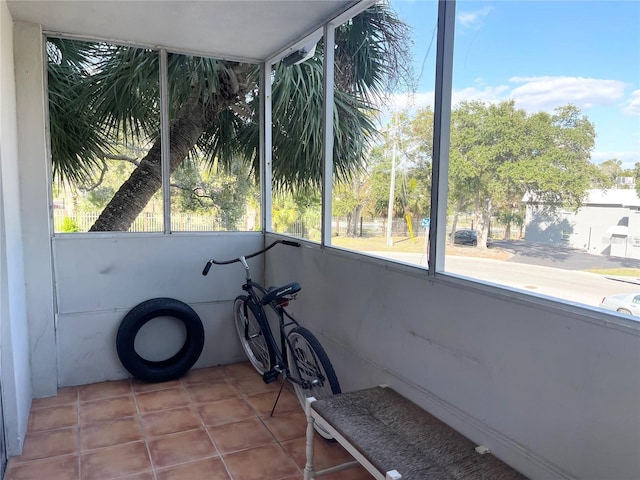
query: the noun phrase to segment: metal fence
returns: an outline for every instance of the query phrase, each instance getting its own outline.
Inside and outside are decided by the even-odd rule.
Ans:
[[[171,231],[180,232],[204,232],[232,230],[223,227],[219,219],[213,216],[182,213],[171,213]],[[75,214],[70,214],[60,210],[54,210],[54,225],[56,233],[73,232],[87,232],[99,216],[99,212],[83,212]],[[384,237],[387,233],[387,217],[371,218],[362,217],[356,226],[356,237]],[[162,214],[150,212],[142,212],[129,229],[130,232],[164,232],[164,219]],[[425,235],[425,227],[422,219],[413,219],[410,226],[406,219],[397,218],[392,221],[392,229],[391,236],[396,237],[411,237],[411,231],[416,238]],[[309,225],[300,220],[290,224],[284,229],[277,233],[285,233],[291,236],[319,241],[320,225]],[[348,221],[343,217],[334,217],[332,221],[332,234],[342,236],[347,235]],[[256,228],[248,218],[243,218],[236,226],[235,231],[251,231]],[[495,239],[503,239],[505,231],[504,227],[497,225],[491,225],[491,237]],[[457,229],[474,228],[473,222],[465,218],[459,218]],[[520,232],[519,228],[512,228],[512,238],[517,238]]]
[[[181,213],[171,213],[171,231],[197,232],[218,231],[226,230],[217,217],[212,216]],[[87,232],[99,216],[99,212],[84,212],[72,214],[59,210],[54,210],[54,229],[55,233],[76,232]],[[131,232],[164,232],[164,219],[162,213],[143,212],[136,219],[129,230]],[[245,217],[238,224],[236,230],[248,231],[253,229]]]

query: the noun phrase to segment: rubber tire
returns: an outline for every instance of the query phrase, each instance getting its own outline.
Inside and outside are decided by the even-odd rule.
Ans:
[[[116,339],[117,354],[121,362],[128,372],[136,378],[148,382],[163,382],[176,379],[182,376],[193,366],[200,356],[204,345],[204,328],[198,315],[188,304],[172,298],[154,298],[141,303],[128,312],[119,326]],[[186,337],[185,342],[179,351],[173,356],[167,359],[159,361],[146,360],[135,351],[135,338],[142,327],[151,320],[161,316],[172,317],[182,322],[186,329]]]
[[[252,300],[247,305],[248,314],[253,317],[250,323],[254,329],[257,327],[258,331],[252,333],[259,335],[263,343],[262,348],[266,350],[262,355],[255,355],[253,345],[244,338],[244,331],[240,329],[238,315],[241,314],[244,321],[244,309],[248,296],[243,295],[237,297],[234,302],[233,311],[234,323],[240,344],[254,369],[261,375],[270,370],[275,362],[275,355],[271,345],[266,339],[263,332],[263,327],[260,323],[257,312],[259,308]]]
[[[290,331],[287,337],[287,351],[289,367],[291,374],[294,378],[298,378],[298,371],[295,365],[296,360],[292,358],[294,356],[291,350],[292,343],[289,338],[293,334],[299,335],[305,340],[312,351],[314,358],[319,362],[329,384],[331,391],[330,395],[324,394],[320,395],[316,392],[303,388],[294,382],[292,382],[296,395],[304,410],[306,407],[305,403],[307,397],[314,397],[318,400],[337,394],[341,393],[341,388],[333,367],[324,349],[318,340],[308,329],[298,326]],[[315,424],[314,425],[316,431],[324,438],[331,441],[333,438],[327,431]]]
[[[632,312],[629,310],[624,308],[620,308],[616,310],[618,311],[616,312],[624,314],[632,315]]]

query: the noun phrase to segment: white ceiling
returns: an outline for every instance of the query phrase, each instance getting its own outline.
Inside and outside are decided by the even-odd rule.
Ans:
[[[121,41],[210,55],[221,58],[263,61],[282,51],[358,2],[349,0],[115,0],[7,0],[12,19],[38,23],[47,31]]]

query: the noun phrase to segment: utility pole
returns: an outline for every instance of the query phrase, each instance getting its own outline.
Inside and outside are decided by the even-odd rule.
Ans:
[[[393,138],[392,157],[391,172],[390,187],[387,222],[386,242],[388,246],[393,246],[392,233],[393,212],[395,192],[396,161],[397,139],[397,117],[394,117]]]

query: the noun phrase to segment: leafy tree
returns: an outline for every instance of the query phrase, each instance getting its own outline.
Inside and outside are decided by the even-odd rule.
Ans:
[[[609,188],[613,187],[618,188],[633,188],[633,184],[631,179],[635,179],[636,174],[634,169],[624,169],[622,166],[622,161],[616,158],[612,158],[600,164],[599,168],[603,176],[603,180],[602,183],[596,186],[600,188]],[[621,184],[618,180],[620,178],[628,178],[630,182]]]
[[[593,124],[574,106],[570,105],[556,108],[552,115],[543,111],[529,116],[522,110],[516,109],[514,100],[488,105],[480,101],[462,102],[452,113],[451,151],[450,156],[450,199],[458,203],[458,207],[465,204],[472,205],[476,214],[479,233],[478,246],[485,249],[491,219],[500,208],[514,214],[525,196],[551,210],[561,207],[578,209],[587,191],[594,182],[602,181],[602,173],[590,161],[590,153],[594,146],[595,132]]]
[[[347,221],[347,228],[346,235],[352,237],[358,236],[358,228],[363,211],[367,210],[371,202],[370,192],[371,188],[370,176],[368,172],[363,171],[353,175],[350,182],[339,182],[335,184],[333,190],[332,208],[334,217],[346,217]]]
[[[48,44],[49,88],[52,156],[54,176],[72,181],[83,181],[90,178],[117,137],[122,136],[128,141],[150,144],[146,155],[115,194],[92,227],[91,231],[126,230],[161,186],[161,140],[159,134],[159,59],[157,53],[138,48],[51,38]],[[228,167],[234,159],[241,158],[255,169],[258,158],[258,69],[256,65],[174,54],[168,54],[170,132],[169,137],[170,172],[174,173],[186,158],[202,159],[210,167],[216,158],[222,167]],[[378,3],[336,29],[336,68],[334,160],[338,179],[343,181],[362,166],[375,130],[367,112],[373,108],[376,99],[397,76],[407,57],[407,28],[386,5]],[[317,187],[321,182],[322,52],[321,43],[315,57],[299,65],[286,67],[281,63],[274,67],[272,91],[274,136],[273,141],[273,175],[276,188],[292,190]]]
[[[615,185],[617,178],[623,176],[624,171],[622,167],[622,161],[615,159],[610,159],[600,164],[599,167],[606,180],[604,187],[610,187]]]
[[[388,209],[390,182],[394,144],[396,153],[396,187],[394,193],[394,209],[395,217],[403,217],[409,212],[415,219],[428,215],[430,203],[433,126],[433,111],[427,106],[412,115],[407,112],[398,113],[390,124],[381,133],[381,141],[371,152],[370,178],[368,212],[372,215],[386,214]]]

